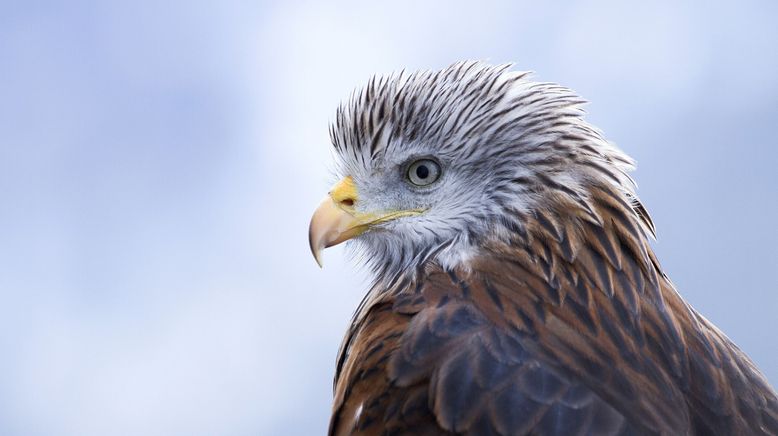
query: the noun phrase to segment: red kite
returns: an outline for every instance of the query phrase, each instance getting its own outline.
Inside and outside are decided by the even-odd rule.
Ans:
[[[374,273],[374,283],[357,310],[339,353],[330,435],[457,434],[480,435],[624,435],[629,434],[778,435],[778,396],[750,359],[720,331],[682,299],[662,269],[649,243],[655,232],[652,220],[636,195],[631,177],[634,162],[583,119],[582,99],[560,85],[531,81],[526,73],[465,61],[442,70],[376,77],[339,109],[331,133],[341,179],[314,214],[310,228],[310,245],[318,262],[323,248],[351,239]]]

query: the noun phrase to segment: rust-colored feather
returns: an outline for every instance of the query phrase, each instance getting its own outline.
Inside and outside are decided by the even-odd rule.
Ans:
[[[395,289],[373,289],[359,311],[342,347],[335,387],[335,398],[330,435],[427,434],[539,434],[550,435],[667,434],[778,435],[778,398],[750,360],[724,335],[686,304],[660,269],[647,240],[654,227],[643,206],[603,187],[594,187],[584,217],[580,209],[559,201],[559,207],[522,217],[525,233],[508,241],[487,241],[480,255],[470,261],[467,268],[447,271],[432,261],[410,280],[400,281]]]

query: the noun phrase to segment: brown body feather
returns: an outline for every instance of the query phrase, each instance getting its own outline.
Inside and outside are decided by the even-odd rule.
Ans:
[[[623,434],[778,435],[778,398],[750,360],[726,337],[685,302],[662,271],[649,245],[648,236],[654,229],[643,206],[608,185],[591,186],[586,206],[560,195],[554,207],[515,217],[523,228],[508,239],[485,241],[479,254],[463,269],[447,271],[433,261],[386,289],[374,288],[367,296],[346,337],[339,358],[330,435],[428,434],[517,435],[523,434],[590,435]]]

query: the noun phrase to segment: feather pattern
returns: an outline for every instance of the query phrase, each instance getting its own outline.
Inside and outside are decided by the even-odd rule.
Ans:
[[[442,71],[395,75],[374,79],[338,112],[331,136],[343,171],[366,185],[378,170],[392,165],[394,155],[409,156],[433,152],[468,175],[468,188],[456,185],[462,201],[446,200],[445,213],[432,206],[428,217],[364,235],[361,242],[377,279],[356,312],[338,356],[330,434],[611,435],[644,434],[778,435],[778,396],[752,362],[730,340],[682,299],[660,266],[649,243],[656,230],[627,172],[633,168],[632,160],[601,137],[600,133],[582,120],[581,99],[558,85],[528,81],[526,74],[473,62],[457,64]]]

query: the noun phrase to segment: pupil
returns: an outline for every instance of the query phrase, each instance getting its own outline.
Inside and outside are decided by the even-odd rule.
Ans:
[[[429,176],[429,172],[430,172],[427,166],[425,165],[421,165],[416,168],[416,175],[421,179],[425,179]]]

